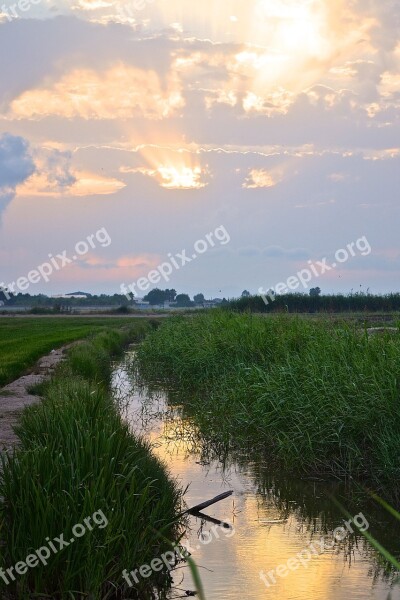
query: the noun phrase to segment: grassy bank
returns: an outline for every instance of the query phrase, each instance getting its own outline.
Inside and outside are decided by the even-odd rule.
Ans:
[[[57,317],[45,318],[26,318],[17,316],[13,318],[0,318],[0,386],[4,385],[21,375],[28,369],[34,365],[38,359],[54,349],[110,327],[122,327],[127,325],[131,322],[125,318],[76,318],[72,317],[68,318]]]
[[[144,378],[171,383],[183,392],[181,400],[196,417],[203,431],[212,439],[237,446],[265,451],[269,460],[293,471],[355,478],[368,482],[387,495],[399,497],[398,483],[400,472],[400,334],[368,337],[365,331],[353,325],[309,320],[287,316],[265,318],[224,312],[214,312],[189,319],[176,319],[166,322],[145,340],[138,351],[138,363]]]
[[[144,320],[123,332],[104,332],[71,350],[68,358],[46,389],[43,402],[24,411],[18,429],[22,445],[13,456],[3,458],[0,494],[4,499],[0,507],[0,560],[3,570],[14,566],[45,546],[51,548],[50,542],[63,535],[69,545],[56,552],[50,551],[46,566],[41,562],[22,575],[14,573],[15,581],[8,575],[9,585],[0,579],[1,598],[24,599],[35,598],[104,600],[130,598],[152,598],[151,589],[155,585],[165,586],[168,581],[166,568],[141,581],[134,589],[128,588],[121,573],[148,563],[168,549],[159,534],[175,540],[179,527],[174,523],[180,507],[180,492],[167,475],[162,465],[150,453],[147,444],[132,436],[127,426],[121,419],[109,395],[110,358],[129,341],[140,341],[150,328]],[[86,525],[85,533],[74,538],[76,524]],[[85,522],[91,517],[91,530]]]

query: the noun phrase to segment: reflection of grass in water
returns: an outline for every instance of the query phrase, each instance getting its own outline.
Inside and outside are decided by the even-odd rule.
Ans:
[[[343,523],[340,521],[341,511],[332,503],[331,494],[353,507],[353,514],[359,514],[361,501],[371,516],[370,521],[376,526],[377,538],[368,533],[364,537],[365,543],[360,546],[360,537],[353,535],[348,536],[338,546],[346,559],[351,562],[356,551],[363,552],[373,564],[375,578],[379,577],[392,586],[397,584],[398,561],[385,546],[397,549],[399,526],[385,531],[382,522],[382,508],[388,509],[391,514],[398,518],[400,514],[377,496],[371,496],[380,503],[378,507],[370,502],[363,491],[357,486],[342,485],[338,482],[329,484],[316,481],[314,493],[304,497],[305,483],[292,479],[275,479],[269,475],[269,470],[262,471],[263,458],[253,466],[259,493],[279,508],[283,519],[296,512],[296,520],[304,522],[311,536],[319,533],[327,535]],[[248,472],[248,459],[255,458],[240,450],[241,444],[225,442],[214,435],[198,411],[199,403],[208,396],[203,392],[196,398],[195,394],[172,389],[164,390],[169,408],[178,405],[181,409],[180,427],[176,425],[176,414],[172,413],[172,422],[169,426],[167,417],[166,427],[180,440],[185,442],[186,447],[189,438],[191,442],[189,448],[207,462],[214,460],[240,463]],[[150,390],[145,393],[150,402],[152,395],[157,397],[163,392],[163,383],[151,381]],[[298,499],[295,510],[289,501],[294,498]],[[386,539],[385,545],[379,544],[378,539]],[[233,451],[235,447],[240,449],[238,453]],[[151,407],[146,409],[151,413]],[[171,417],[171,411],[167,413]]]
[[[395,574],[392,579],[392,591],[400,586],[400,563],[393,554],[389,551],[367,530],[360,529],[355,522],[354,524],[360,533],[378,553],[382,560],[383,566],[387,569],[389,565],[395,570]],[[400,521],[400,514],[390,505],[376,494],[372,492],[370,493],[371,497],[379,503],[390,515],[394,516],[397,521]],[[347,518],[352,518],[350,514],[344,506],[336,499],[332,497],[333,501]],[[387,600],[392,600],[391,592],[388,596]]]
[[[214,462],[214,468],[221,468],[221,476],[229,472],[231,468],[240,469],[247,474],[251,472],[257,486],[257,491],[267,504],[271,504],[279,510],[283,518],[288,518],[295,510],[297,519],[311,527],[315,526],[316,521],[320,521],[320,531],[327,533],[337,526],[341,512],[331,501],[332,496],[349,505],[353,511],[359,511],[360,505],[364,506],[375,522],[380,524],[380,535],[390,539],[389,546],[397,549],[400,527],[384,530],[381,506],[371,502],[372,495],[366,494],[365,490],[351,482],[343,482],[312,477],[294,477],[289,471],[278,476],[270,462],[268,452],[260,453],[257,448],[253,451],[235,446],[210,437],[208,429],[200,426],[196,414],[191,408],[191,403],[184,405],[189,395],[173,389],[166,389],[159,383],[152,381],[144,383],[143,379],[136,380],[137,373],[131,377],[132,385],[141,396],[140,420],[151,427],[153,423],[162,420],[164,442],[169,451],[173,452],[174,446],[186,452],[186,456],[194,456],[199,464],[208,465]],[[296,499],[294,510],[293,499]],[[397,511],[392,509],[397,516]]]

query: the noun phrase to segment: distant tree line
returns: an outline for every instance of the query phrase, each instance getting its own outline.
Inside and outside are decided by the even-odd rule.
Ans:
[[[87,294],[87,298],[53,298],[43,294],[33,295],[20,293],[15,295],[11,294],[5,294],[0,290],[0,300],[5,304],[4,308],[11,307],[21,307],[45,309],[56,309],[62,307],[63,310],[72,310],[75,308],[94,307],[98,308],[105,307],[119,307],[134,308],[137,303],[135,298],[129,300],[125,295],[121,294],[107,295],[108,294],[95,295]],[[192,301],[189,295],[185,294],[178,294],[176,290],[172,289],[160,290],[162,289],[152,289],[143,299],[144,302],[148,302],[151,306],[162,306],[167,303],[180,308],[186,308],[204,305],[205,299],[204,294],[197,294]]]
[[[273,300],[267,296],[268,305],[261,296],[253,296],[246,289],[240,298],[227,301],[220,301],[220,305],[237,311],[266,313],[271,312],[312,313],[320,312],[331,313],[354,312],[400,312],[400,293],[394,293],[383,295],[375,295],[363,292],[343,294],[322,295],[320,288],[313,288],[309,294],[295,293],[275,296]],[[52,298],[42,294],[37,295],[23,294],[12,295],[8,298],[0,290],[0,301],[4,302],[4,310],[8,307],[22,307],[52,309],[72,310],[79,307],[116,307],[135,308],[136,300],[128,300],[126,296],[119,294],[109,295],[105,294],[97,295],[90,295],[86,298]],[[153,306],[162,306],[167,303],[178,308],[188,308],[198,306],[203,306],[206,301],[204,295],[200,293],[195,295],[192,301],[188,294],[178,294],[175,289],[167,290],[153,289],[143,300]]]
[[[342,294],[328,295],[321,295],[319,288],[315,288],[310,295],[297,293],[275,296],[274,301],[267,297],[268,305],[261,296],[243,296],[240,298],[229,301],[228,306],[231,309],[243,312],[257,312],[262,313],[275,312],[308,313],[324,312],[329,313],[356,312],[389,312],[400,311],[400,293],[394,293],[383,295],[374,295],[369,293],[359,292],[346,295]]]
[[[8,299],[5,295],[4,292],[0,291],[0,301],[4,302],[5,306],[25,307],[29,307],[33,306],[47,308],[52,308],[56,305],[61,304],[66,307],[80,307],[91,306],[95,307],[133,305],[124,295],[119,294],[109,295],[104,294],[98,295],[90,295],[86,298],[53,298],[43,294],[33,295],[20,293],[15,295],[10,294]]]
[[[177,294],[176,290],[172,289],[161,290],[157,288],[150,291],[143,299],[144,302],[148,302],[152,306],[161,306],[167,303],[174,305],[180,308],[187,308],[195,306],[195,302],[191,301],[189,295],[185,294]]]

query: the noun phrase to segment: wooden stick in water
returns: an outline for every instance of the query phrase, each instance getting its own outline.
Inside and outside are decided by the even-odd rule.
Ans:
[[[197,505],[191,508],[184,512],[191,514],[196,513],[197,513],[210,506],[216,503],[229,497],[233,494],[233,490],[231,490],[223,493],[210,500]]]

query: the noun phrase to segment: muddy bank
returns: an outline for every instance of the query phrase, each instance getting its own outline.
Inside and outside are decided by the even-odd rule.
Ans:
[[[11,449],[18,443],[18,438],[12,429],[17,423],[20,414],[25,407],[40,401],[40,397],[30,394],[29,391],[33,386],[49,379],[52,375],[56,367],[65,357],[65,352],[75,344],[70,344],[53,351],[46,356],[41,358],[31,372],[0,389],[0,451]]]

